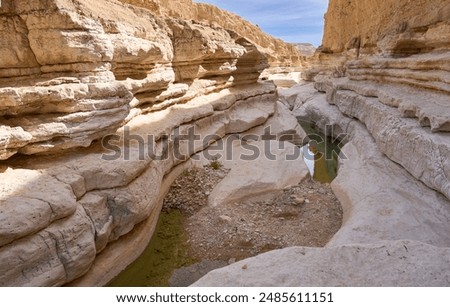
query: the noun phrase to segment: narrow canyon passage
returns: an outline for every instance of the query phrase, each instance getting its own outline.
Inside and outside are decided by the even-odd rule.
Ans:
[[[115,278],[109,285],[114,286],[188,286],[210,271],[268,251],[294,246],[323,247],[339,229],[342,221],[342,207],[328,184],[336,176],[338,147],[322,134],[309,125],[307,130],[309,136],[317,148],[316,155],[303,159],[311,159],[314,167],[314,178],[307,177],[296,185],[285,188],[281,191],[258,197],[246,199],[213,207],[208,205],[208,197],[216,186],[229,172],[218,160],[202,166],[187,169],[175,180],[166,196],[156,231],[150,243],[142,255]]]

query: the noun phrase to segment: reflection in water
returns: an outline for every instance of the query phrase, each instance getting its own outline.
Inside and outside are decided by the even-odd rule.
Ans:
[[[313,152],[309,150],[309,144],[306,145],[302,147],[301,148],[301,152],[303,159],[306,164],[311,175],[312,176],[314,176],[314,154]]]
[[[301,148],[303,159],[307,166],[314,180],[324,183],[329,183],[337,176],[338,162],[338,156],[340,152],[340,149],[336,142],[334,143],[331,139],[326,137],[322,134],[313,129],[311,124],[303,122],[299,122],[307,133],[311,141],[306,145]]]

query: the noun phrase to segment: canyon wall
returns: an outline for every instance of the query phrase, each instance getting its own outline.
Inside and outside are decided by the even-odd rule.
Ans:
[[[412,54],[448,46],[449,38],[450,2],[443,0],[393,1],[395,0],[381,1],[331,0],[325,18],[325,29],[322,46],[324,52],[338,53],[359,47],[363,53],[375,53],[379,51],[392,55]]]
[[[336,54],[348,54],[340,78],[317,77],[316,88],[327,93],[327,100],[338,107],[342,113],[363,122],[377,143],[380,150],[389,158],[402,166],[416,178],[431,188],[450,198],[450,162],[447,158],[450,154],[450,64],[450,2],[437,0],[431,1],[389,1],[381,3],[366,1],[342,1],[336,0],[331,2],[327,13],[323,49]]]
[[[80,1],[62,1],[41,1],[5,3],[0,10],[2,17],[2,47],[0,88],[2,125],[1,159],[5,159],[16,153],[28,155],[90,145],[92,141],[115,131],[131,118],[140,114],[162,109],[174,104],[187,101],[203,94],[233,86],[255,83],[261,71],[267,67],[267,60],[247,39],[218,26],[211,27],[192,21],[158,17],[145,10],[134,7],[125,7],[120,2]]]
[[[427,1],[423,0],[415,1],[330,1],[328,10],[325,16],[325,30],[321,48],[309,62],[313,68],[305,75],[311,81],[315,75],[321,71],[328,71],[337,76],[345,75],[346,62],[367,55],[377,55],[395,58],[403,57],[430,52],[434,50],[445,50],[449,48],[450,42],[450,2],[443,0]]]
[[[158,15],[171,16],[191,20],[202,21],[208,24],[215,24],[237,33],[241,36],[245,37],[257,46],[260,51],[268,57],[269,64],[274,67],[300,67],[306,64],[304,56],[296,48],[294,44],[287,43],[279,39],[275,38],[264,32],[257,26],[237,15],[209,4],[203,3],[196,3],[191,0],[173,1],[149,0],[119,0],[122,2],[147,8]]]
[[[277,111],[277,94],[273,82],[258,82],[260,72],[268,66],[266,54],[248,38],[217,24],[187,19],[172,12],[178,5],[163,7],[168,13],[111,0],[34,0],[30,1],[3,1],[0,11],[0,185],[0,286],[51,286],[67,284],[85,275],[86,279],[73,283],[83,285],[103,285],[139,255],[152,235],[160,210],[164,193],[173,178],[174,169],[216,140],[229,134],[243,132],[262,124]],[[192,130],[202,139],[190,142],[183,138]]]

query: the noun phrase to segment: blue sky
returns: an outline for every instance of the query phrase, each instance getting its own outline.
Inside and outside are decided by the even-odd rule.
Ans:
[[[323,32],[323,17],[327,8],[328,0],[193,0],[196,2],[201,2],[213,4],[223,9],[230,11],[239,15],[255,24],[259,25],[265,32],[289,42],[308,42],[318,47],[321,43]]]

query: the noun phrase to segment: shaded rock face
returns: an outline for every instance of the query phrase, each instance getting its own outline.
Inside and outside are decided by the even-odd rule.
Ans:
[[[102,1],[33,0],[3,2],[0,11],[0,160],[0,285],[55,286],[69,283],[87,285],[103,285],[135,259],[151,236],[159,214],[162,198],[178,166],[216,140],[230,134],[243,132],[263,124],[273,115],[287,117],[277,107],[277,93],[273,82],[258,82],[260,72],[268,66],[267,57],[251,39],[213,23],[198,22],[170,12],[158,12],[112,0]],[[297,140],[304,133],[298,126],[277,122],[276,133],[297,133]],[[202,140],[181,140],[176,135],[187,134],[191,129],[200,136]],[[156,158],[161,153],[168,153],[165,159]],[[166,142],[168,134],[175,136]]]

